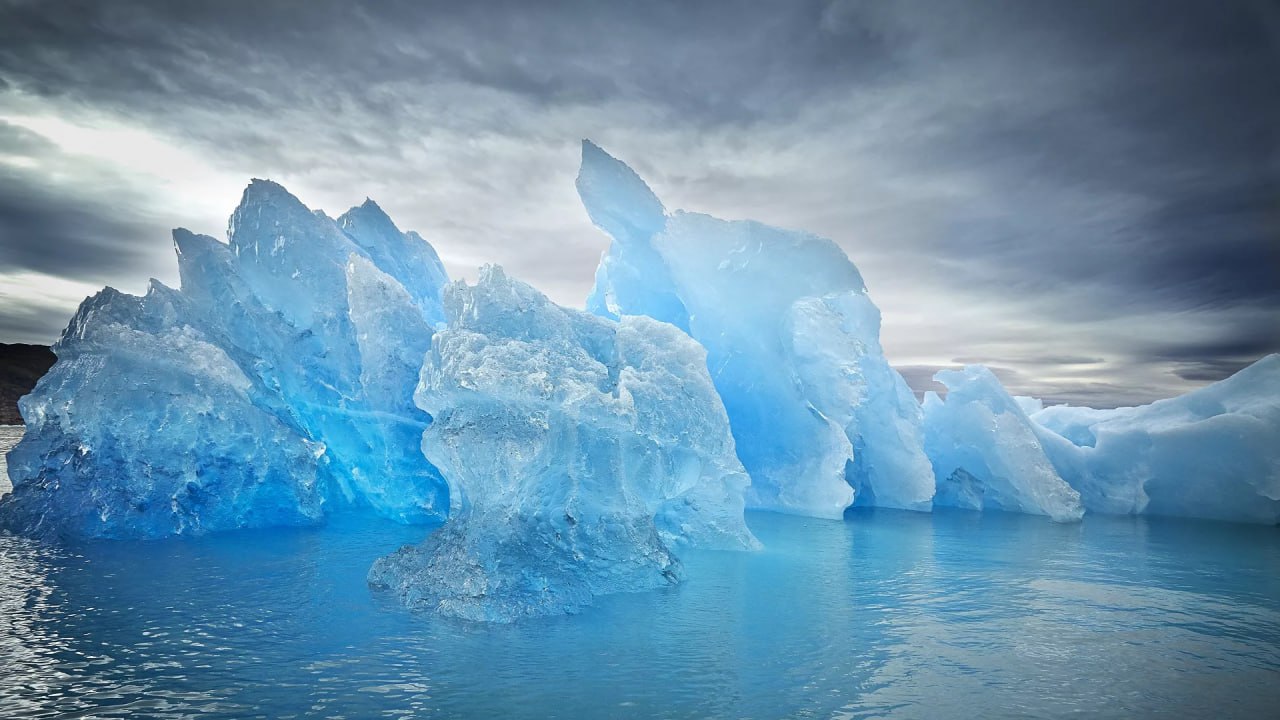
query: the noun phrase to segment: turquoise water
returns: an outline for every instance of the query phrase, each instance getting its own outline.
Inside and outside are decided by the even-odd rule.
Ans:
[[[410,613],[366,588],[364,575],[373,558],[422,537],[426,530],[371,521],[311,530],[250,532],[210,538],[143,543],[100,543],[60,549],[0,536],[0,717],[557,717],[779,718],[784,717],[997,717],[1272,716],[1280,701],[1280,528],[1092,516],[1079,525],[1058,525],[1034,516],[958,513],[855,512],[842,523],[754,513],[747,519],[768,549],[758,553],[698,553],[687,558],[687,582],[671,590],[611,597],[582,615],[487,627]]]

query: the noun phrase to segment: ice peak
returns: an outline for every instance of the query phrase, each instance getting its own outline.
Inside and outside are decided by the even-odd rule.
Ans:
[[[337,227],[357,246],[370,257],[376,266],[402,284],[432,323],[441,321],[440,295],[443,288],[448,282],[447,274],[433,247],[417,233],[401,231],[383,209],[373,200],[367,198],[362,204],[352,208],[337,219]]]
[[[366,198],[363,203],[352,208],[338,218],[337,223],[343,230],[356,237],[367,234],[359,231],[366,228],[370,233],[382,235],[394,234],[398,235],[402,233],[387,213],[372,199]]]
[[[172,236],[175,250],[178,256],[180,265],[185,258],[192,258],[212,252],[226,251],[228,246],[215,238],[194,232],[182,227],[172,229]]]
[[[664,206],[641,177],[628,166],[585,138],[582,142],[582,157],[576,187],[592,222],[620,241],[632,240],[643,241],[659,231],[665,225],[666,213]]]
[[[301,205],[301,202],[282,185],[270,179],[252,178],[242,195],[241,205],[260,203],[265,202],[292,201]]]
[[[326,218],[318,217],[297,198],[281,185],[273,181],[254,178],[242,193],[242,199],[229,220],[228,235],[232,248],[238,253],[266,251],[282,237],[300,237],[320,231],[320,226],[333,222]]]

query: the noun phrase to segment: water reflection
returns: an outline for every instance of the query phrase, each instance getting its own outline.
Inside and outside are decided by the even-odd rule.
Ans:
[[[7,472],[7,453],[21,440],[24,430],[23,426],[0,425],[0,497],[10,491],[11,487]]]
[[[758,553],[696,553],[686,558],[688,581],[673,589],[610,598],[581,616],[535,620],[508,626],[481,626],[405,612],[389,598],[369,593],[362,579],[372,559],[427,532],[369,520],[314,530],[264,531],[201,539],[142,543],[95,543],[65,550],[0,536],[0,717],[283,717],[287,715],[365,717],[886,717],[1204,714],[1266,715],[1280,698],[1280,539],[1275,528],[1092,517],[1080,525],[1060,525],[1028,516],[947,512],[931,515],[879,510],[853,512],[843,523],[754,513],[748,519],[767,549]]]

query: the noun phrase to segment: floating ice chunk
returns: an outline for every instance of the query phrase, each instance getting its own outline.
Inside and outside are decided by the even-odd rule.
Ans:
[[[58,344],[59,362],[23,405],[29,427],[9,468],[16,489],[0,511],[7,526],[30,532],[119,537],[150,537],[261,525],[317,522],[327,513],[358,505],[405,522],[441,518],[447,509],[447,486],[418,449],[420,434],[431,418],[411,402],[419,365],[430,343],[433,319],[426,314],[444,281],[434,252],[416,236],[402,234],[370,203],[347,214],[353,236],[321,213],[311,211],[276,183],[254,180],[231,219],[229,244],[180,229],[173,232],[182,283],[181,292],[155,284],[144,299],[107,291],[84,303]],[[411,293],[377,263],[380,257],[401,274],[422,270]]]
[[[20,404],[27,426],[23,441],[8,455],[9,472],[14,481],[13,493],[0,506],[0,525],[28,535],[148,538],[261,526],[306,524],[318,521],[322,514],[318,459],[325,449],[255,404],[256,387],[227,355],[198,330],[180,320],[190,311],[181,295],[155,282],[142,299],[107,288],[83,304],[55,349],[59,361]]]
[[[670,214],[633,170],[585,140],[577,186],[591,220],[614,238],[601,262],[587,308],[601,316],[647,315],[684,329],[707,349],[709,371],[728,411],[740,458],[753,478],[750,506],[822,517],[839,517],[860,492],[865,503],[927,510],[935,486],[930,466],[921,449],[919,408],[899,375],[886,364],[880,345],[878,312],[867,297],[862,277],[841,249],[828,239],[746,221],[728,222],[705,215],[677,211]]]
[[[1032,422],[989,370],[981,366],[969,366],[961,370],[943,370],[934,377],[948,388],[945,402],[934,392],[926,393],[924,405],[925,445],[939,483],[934,504],[979,510],[990,509],[1046,515],[1058,521],[1079,520],[1083,514],[1079,493],[1064,481],[1047,456]]]
[[[451,519],[420,546],[407,547],[375,563],[369,582],[394,589],[408,604],[474,620],[508,621],[519,617],[576,611],[600,594],[647,589],[676,582],[681,572],[675,552],[680,546],[738,549],[757,545],[743,519],[743,495],[749,479],[736,457],[727,418],[706,371],[704,350],[676,328],[644,317],[626,317],[619,323],[557,306],[528,285],[510,279],[497,267],[486,267],[475,286],[454,283],[444,292],[448,328],[438,332],[423,368],[417,401],[435,419],[423,436],[422,449],[450,483]]]
[[[1086,508],[1101,513],[1169,515],[1276,524],[1280,521],[1280,354],[1265,357],[1227,379],[1181,396],[1139,407],[1108,410],[1062,406],[1049,407],[1033,415],[1046,449],[1063,477],[1080,491]]]

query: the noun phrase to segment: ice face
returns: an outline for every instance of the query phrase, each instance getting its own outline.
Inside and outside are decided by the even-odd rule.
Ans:
[[[379,560],[369,574],[372,585],[393,589],[408,604],[470,619],[504,621],[524,616],[573,612],[599,594],[647,589],[677,582],[681,570],[675,553],[684,546],[741,550],[757,545],[742,519],[747,476],[735,455],[727,418],[707,373],[705,351],[678,329],[644,317],[627,317],[617,322],[557,306],[532,288],[488,266],[474,286],[452,284],[444,296],[448,327],[436,334],[422,371],[416,402],[435,418],[423,436],[422,449],[450,483],[451,519],[423,543]]]
[[[1009,396],[995,376],[984,366],[969,366],[961,370],[943,370],[934,377],[948,388],[945,401],[932,391],[926,394],[924,405],[925,445],[939,483],[933,504],[977,510],[989,509],[1047,515],[1058,521],[1078,520],[1083,516],[1080,494],[1061,477],[1047,455],[1034,426],[1019,403]]]
[[[190,311],[183,296],[155,283],[141,299],[108,288],[84,302],[56,349],[59,359],[34,392],[20,402],[27,428],[23,439],[9,456],[9,472],[15,487],[0,508],[0,523],[26,535],[148,538],[259,526],[309,524],[323,516],[319,460],[325,448],[256,404],[260,390],[238,365],[204,333],[181,321]]]
[[[418,451],[419,438],[431,418],[412,403],[412,387],[438,317],[442,275],[434,251],[414,234],[401,234],[371,202],[343,216],[351,234],[321,213],[311,211],[278,184],[254,180],[231,219],[228,244],[180,229],[174,232],[182,291],[155,284],[144,299],[107,291],[85,302],[55,348],[60,361],[26,401],[28,432],[14,452],[14,497],[0,505],[0,524],[32,531],[92,536],[151,537],[261,525],[316,522],[326,513],[358,505],[405,522],[440,518],[447,510],[447,489],[437,470]],[[409,291],[393,276],[415,274]]]
[[[1280,522],[1280,356],[1273,353],[1231,377],[1182,396],[1134,408],[1099,410],[1061,406],[1049,407],[1033,415],[1051,457],[1063,477],[1080,491],[1086,508],[1095,512],[1181,516],[1275,524]]]
[[[858,495],[860,503],[927,510],[934,490],[934,477],[922,449],[920,409],[900,376],[886,363],[879,342],[879,313],[869,299],[860,273],[838,246],[824,238],[747,221],[728,222],[696,213],[669,212],[629,167],[585,141],[577,188],[592,221],[614,238],[598,269],[587,309],[601,316],[647,315],[684,329],[706,348],[708,368],[727,410],[742,461],[754,480],[747,500],[754,507],[824,517],[839,517]]]
[[[443,321],[441,294],[448,280],[444,267],[433,247],[416,233],[400,231],[382,209],[370,199],[363,204],[338,217],[337,223],[370,257],[372,263],[397,281],[419,309],[430,326]]]
[[[422,361],[430,347],[433,330],[420,303],[402,285],[368,259],[352,255],[346,267],[348,306],[360,358],[360,396],[354,404],[359,407],[349,426],[357,433],[350,449],[357,497],[388,516],[405,521],[416,521],[447,512],[447,492],[437,469],[423,458],[420,446],[422,433],[432,418],[414,404],[413,395]]]

